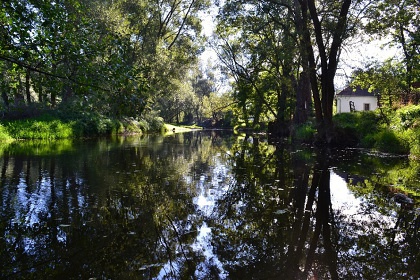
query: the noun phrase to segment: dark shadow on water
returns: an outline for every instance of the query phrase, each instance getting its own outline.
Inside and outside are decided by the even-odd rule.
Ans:
[[[306,279],[311,278],[320,279],[339,279],[337,268],[337,259],[336,244],[337,240],[334,238],[334,215],[331,202],[330,185],[330,176],[329,155],[321,151],[317,155],[315,164],[313,168],[311,185],[309,185],[307,179],[303,181],[296,181],[294,199],[294,212],[293,233],[288,252],[288,257],[286,265],[286,274],[288,279]],[[305,245],[308,241],[309,248],[305,249]],[[310,172],[306,170],[306,174]],[[307,174],[304,178],[308,178]]]

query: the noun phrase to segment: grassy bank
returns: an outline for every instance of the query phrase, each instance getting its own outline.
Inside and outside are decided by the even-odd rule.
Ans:
[[[0,142],[8,142],[13,141],[13,137],[11,137],[7,130],[4,126],[0,124]]]
[[[358,147],[370,148],[378,151],[397,154],[408,154],[413,157],[420,158],[420,106],[411,105],[394,110],[381,110],[365,112],[344,113],[334,116],[334,123],[339,136],[344,141],[353,140]]]
[[[49,114],[44,114],[35,118],[0,122],[0,142],[12,141],[17,139],[46,140],[77,138],[102,136],[111,135],[118,135],[140,134],[157,132],[169,134],[189,131],[200,128],[196,126],[177,126],[169,124],[165,124],[161,118],[157,117],[152,117],[136,120],[132,118],[120,119],[112,119],[97,115],[83,115],[76,117],[62,117]]]
[[[91,137],[120,134],[140,134],[148,132],[161,131],[164,125],[162,120],[158,118],[137,120],[133,119],[113,119],[97,115],[85,115],[75,118],[62,117],[49,114],[45,114],[35,118],[7,121],[0,122],[0,142],[9,141],[15,139],[40,139],[49,140],[74,138]]]
[[[334,126],[334,130],[333,134],[335,143],[344,147],[358,147],[370,149],[381,152],[405,155],[409,155],[414,158],[420,159],[420,105],[410,105],[394,110],[388,110],[384,109],[375,111],[371,111],[347,113],[336,114],[333,118]],[[294,128],[292,141],[309,143],[313,143],[316,138],[316,129],[313,124],[309,123]]]

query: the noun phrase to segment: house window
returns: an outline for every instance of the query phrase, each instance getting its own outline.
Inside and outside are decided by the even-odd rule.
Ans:
[[[370,109],[370,104],[369,103],[365,103],[364,105],[364,109],[365,111],[369,111]]]

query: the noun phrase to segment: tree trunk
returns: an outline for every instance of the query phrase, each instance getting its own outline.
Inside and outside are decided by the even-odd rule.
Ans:
[[[307,26],[308,22],[306,3],[300,4],[298,0],[294,0],[295,13],[295,17],[294,19],[297,31],[299,35],[300,40],[299,45],[299,50],[301,57],[302,62],[301,62],[303,70],[299,78],[298,84],[296,88],[296,106],[294,118],[294,123],[298,125],[306,122],[312,108],[311,87],[311,81],[309,65],[309,57],[312,50],[310,47],[310,39]]]
[[[318,12],[315,4],[315,0],[299,0],[300,6],[302,13],[302,21],[303,23],[301,28],[303,44],[306,45],[306,52],[301,56],[308,59],[309,69],[317,123],[318,127],[319,140],[328,145],[332,143],[333,139],[333,130],[332,113],[335,90],[334,85],[334,80],[337,68],[339,55],[339,51],[342,45],[343,38],[346,31],[347,18],[352,0],[344,0],[341,6],[337,21],[332,32],[331,45],[324,44],[323,28],[320,21]],[[306,23],[310,23],[307,18],[308,10],[313,28],[321,66],[321,85],[318,84],[316,64],[312,43],[311,43],[309,30]]]
[[[300,76],[296,90],[296,107],[293,121],[297,125],[304,124],[308,119],[310,113],[311,107],[311,98],[310,79],[308,71],[303,71]]]
[[[57,98],[55,90],[54,89],[51,93],[51,106],[52,108],[56,107],[56,102]]]
[[[30,87],[30,70],[28,69],[26,70],[25,81],[25,89],[27,104],[31,104],[31,100]]]
[[[43,90],[42,85],[40,85],[38,91],[38,100],[41,104],[44,100],[43,95]]]
[[[6,82],[2,81],[1,84],[1,89],[0,87],[1,92],[1,96],[3,101],[6,108],[8,108],[10,103],[9,98],[7,93],[8,87],[6,86]]]
[[[73,95],[73,92],[69,81],[65,81],[64,84],[62,91],[62,102],[65,103],[69,101]]]
[[[24,96],[21,92],[22,88],[22,83],[21,76],[18,77],[19,82],[19,86],[13,89],[14,95],[14,101],[15,105],[20,105],[24,104]]]
[[[309,19],[308,0],[295,0],[296,17],[295,19],[297,30],[299,34],[300,42],[299,46],[302,59],[302,65],[304,72],[308,73],[310,85],[313,97],[313,103],[315,111],[315,117],[318,124],[323,122],[322,108],[319,89],[318,82],[315,56],[312,44],[311,36],[309,28]]]

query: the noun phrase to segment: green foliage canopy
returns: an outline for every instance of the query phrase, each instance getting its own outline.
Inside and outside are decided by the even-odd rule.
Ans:
[[[186,71],[197,62],[197,57],[202,49],[201,25],[198,14],[208,6],[210,2],[203,0],[172,0],[155,2],[134,0],[108,1],[65,0],[57,1],[29,0],[12,0],[1,3],[0,9],[1,35],[0,63],[2,111],[12,117],[23,118],[22,110],[15,110],[32,104],[48,108],[77,111],[94,111],[107,116],[140,116],[151,102],[156,102],[156,97],[170,95],[171,84],[182,82]]]

